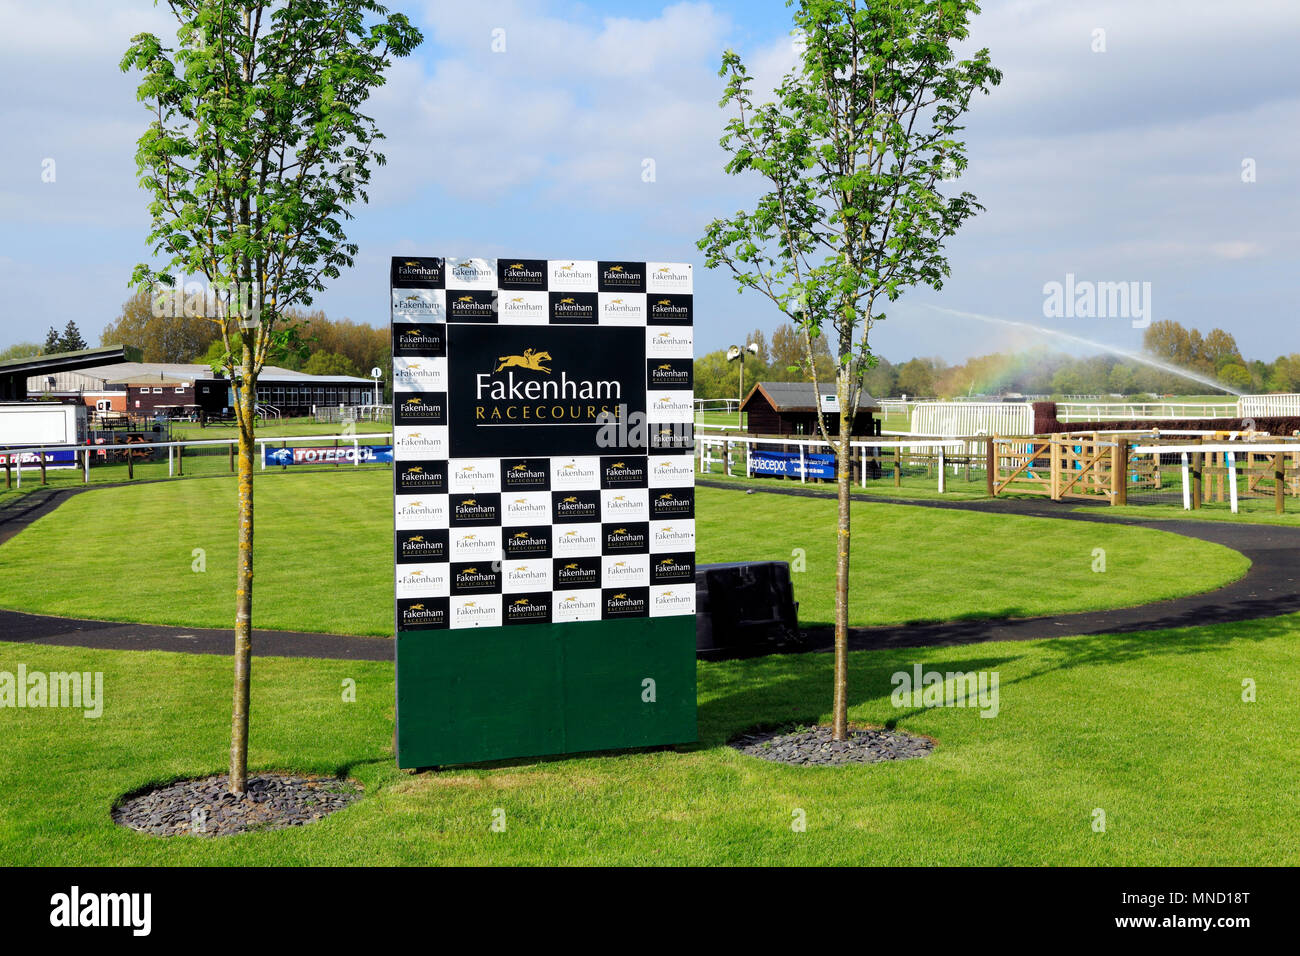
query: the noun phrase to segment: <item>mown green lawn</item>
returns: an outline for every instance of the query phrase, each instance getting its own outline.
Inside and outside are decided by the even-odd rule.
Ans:
[[[1244,524],[1261,524],[1300,527],[1300,502],[1288,496],[1284,504],[1286,509],[1281,516],[1276,513],[1273,499],[1242,498],[1239,503],[1239,514],[1232,515],[1229,504],[1216,502],[1204,503],[1200,509],[1184,511],[1180,504],[1127,505],[1108,508],[1101,512],[1104,516],[1134,517],[1155,520],[1193,520],[1220,521]],[[1095,509],[1075,509],[1092,511],[1096,513]]]
[[[814,654],[699,665],[699,745],[670,749],[515,762],[410,775],[395,770],[392,753],[393,677],[391,664],[258,658],[253,669],[251,766],[349,775],[363,784],[367,795],[351,808],[306,828],[211,839],[146,837],[113,825],[108,811],[119,796],[151,782],[223,772],[228,748],[230,661],[219,657],[0,644],[0,669],[103,671],[106,705],[98,721],[67,710],[0,710],[0,860],[9,865],[622,864],[1190,865],[1300,865],[1300,707],[1300,657],[1295,651],[1300,619],[1286,619],[1146,634],[854,653],[850,673],[851,719],[932,736],[937,749],[925,760],[834,768],[791,768],[740,755],[724,742],[754,725],[827,720],[831,694],[830,657]],[[891,675],[917,663],[937,671],[998,671],[999,716],[982,719],[977,709],[896,709],[890,704]],[[1242,681],[1256,681],[1256,702],[1242,702]],[[344,703],[340,687],[355,679],[356,703]],[[506,832],[490,831],[496,809],[505,813]],[[806,833],[791,830],[799,810],[806,814]],[[1105,832],[1094,832],[1095,810],[1105,811]]]
[[[854,504],[852,618],[858,626],[978,616],[1021,616],[1125,606],[1211,589],[1244,575],[1249,561],[1221,546],[1140,528],[861,502]],[[0,606],[49,614],[202,627],[231,625],[235,550],[235,484],[229,477],[92,490],[71,499],[0,548]],[[258,473],[254,623],[263,628],[366,635],[392,635],[391,477],[387,469],[340,469],[309,473]],[[832,621],[835,501],[702,488],[697,492],[698,561],[790,560],[802,624],[811,625]],[[1095,572],[1097,548],[1105,551],[1105,573]]]

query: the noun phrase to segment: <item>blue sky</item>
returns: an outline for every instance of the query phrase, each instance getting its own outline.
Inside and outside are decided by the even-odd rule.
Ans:
[[[977,101],[966,123],[971,165],[962,182],[988,209],[949,243],[952,275],[942,292],[914,291],[898,302],[872,336],[878,352],[898,361],[920,353],[957,361],[969,355],[1048,342],[1031,333],[936,311],[931,306],[1026,321],[1132,349],[1142,334],[1125,318],[1044,318],[1044,284],[1063,280],[1150,282],[1153,318],[1231,330],[1249,357],[1300,351],[1293,305],[1300,243],[1300,93],[1294,51],[1300,44],[1300,4],[1278,0],[1095,0],[989,0],[974,26],[974,42],[988,46],[1007,79],[991,96]],[[756,184],[721,174],[718,62],[722,49],[735,46],[760,78],[772,83],[795,59],[784,2],[480,3],[389,3],[411,15],[428,38],[415,57],[396,65],[371,109],[388,136],[389,161],[349,231],[362,248],[356,266],[316,301],[328,314],[381,325],[387,320],[387,260],[394,254],[520,256],[701,261],[694,244],[707,220],[749,204]],[[135,185],[134,141],[147,119],[117,61],[133,32],[171,30],[166,11],[144,0],[0,0],[0,108],[6,133],[0,147],[0,348],[75,319],[92,342],[121,307],[131,266],[147,255],[145,198]],[[759,296],[738,296],[725,273],[697,270],[697,350],[724,347],[755,326],[771,330],[780,318]],[[505,29],[505,53],[490,50],[495,28]],[[640,178],[645,158],[655,160],[655,182]],[[55,182],[41,181],[46,159],[55,160]],[[1241,181],[1246,160],[1254,161],[1256,182]],[[1105,30],[1105,51],[1096,53],[1096,30]]]

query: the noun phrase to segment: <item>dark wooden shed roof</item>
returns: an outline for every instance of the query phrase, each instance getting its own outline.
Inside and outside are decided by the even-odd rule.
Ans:
[[[775,411],[785,413],[813,413],[819,409],[818,395],[834,395],[837,387],[832,383],[820,383],[816,390],[812,382],[757,382],[741,404],[742,411],[758,396]],[[859,413],[879,410],[877,400],[863,391],[859,397],[858,409]]]

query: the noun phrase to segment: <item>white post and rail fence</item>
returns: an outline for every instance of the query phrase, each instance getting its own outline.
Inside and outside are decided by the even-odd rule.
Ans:
[[[230,472],[234,473],[238,438],[157,442],[129,442],[109,444],[52,444],[27,446],[0,447],[0,456],[3,460],[6,488],[22,488],[22,474],[25,469],[39,470],[41,484],[47,484],[48,453],[71,451],[74,456],[74,464],[82,470],[83,483],[88,483],[92,460],[99,459],[101,465],[126,465],[128,480],[133,480],[136,463],[144,459],[153,460],[166,448],[169,477],[184,476],[185,448],[226,448]],[[358,466],[362,464],[361,448],[376,439],[382,444],[391,444],[392,433],[368,433],[360,434],[258,437],[255,441],[261,470],[266,470],[266,447],[289,448],[294,445],[321,446],[332,441],[335,449],[351,450],[351,465]],[[22,456],[35,456],[35,461],[25,463]],[[334,461],[321,464],[341,464]]]

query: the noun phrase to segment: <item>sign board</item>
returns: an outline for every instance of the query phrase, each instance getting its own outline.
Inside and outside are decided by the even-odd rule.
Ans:
[[[69,469],[77,467],[77,452],[71,448],[41,451],[37,450],[23,451],[13,451],[6,453],[0,453],[0,466],[15,465],[21,469],[39,469],[43,457],[46,469]]]
[[[838,413],[840,410],[838,399],[838,395],[834,393],[822,393],[820,396],[820,407],[822,412],[827,413]]]
[[[695,633],[693,439],[693,294],[691,266],[657,261],[394,258],[390,277],[393,348],[398,766],[406,768],[695,740]]]
[[[834,478],[836,464],[834,455],[823,453],[806,453],[802,456],[798,453],[753,450],[750,455],[750,468],[756,474],[798,477]]]
[[[390,463],[394,460],[392,445],[360,445],[355,447],[350,445],[295,447],[277,448],[264,445],[264,463],[267,467],[276,466],[337,464],[354,464],[359,456],[361,464]]]

